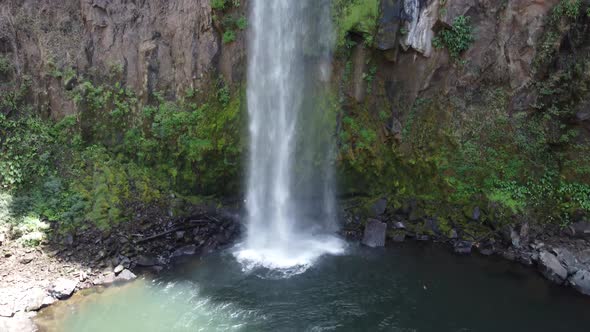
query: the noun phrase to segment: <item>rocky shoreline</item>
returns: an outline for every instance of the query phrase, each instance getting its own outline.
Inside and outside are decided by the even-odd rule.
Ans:
[[[516,226],[504,226],[479,237],[459,227],[443,229],[436,217],[416,217],[413,211],[400,209],[392,213],[387,213],[386,202],[379,201],[370,208],[370,215],[364,223],[360,222],[363,218],[348,212],[343,233],[349,238],[355,239],[370,247],[381,247],[387,245],[387,242],[403,242],[407,240],[437,242],[446,244],[457,255],[470,255],[475,253],[485,256],[499,256],[507,260],[516,262],[537,270],[548,280],[559,285],[571,287],[582,294],[590,296],[590,222],[580,220],[563,228],[531,226],[529,222],[523,222]],[[479,224],[480,208],[475,208],[469,222]]]
[[[25,247],[9,238],[7,230],[0,230],[0,331],[37,331],[32,319],[37,311],[50,305],[57,301],[67,299],[77,291],[93,287],[101,287],[133,280],[139,275],[158,273],[184,257],[204,254],[226,247],[235,241],[242,231],[238,209],[202,207],[194,210],[190,217],[176,219],[160,215],[161,211],[146,212],[138,221],[120,225],[112,232],[105,232],[91,228],[72,234],[65,234],[37,247]],[[524,222],[517,227],[509,227],[477,240],[458,227],[444,233],[435,218],[413,218],[407,213],[387,214],[384,208],[379,208],[369,217],[360,217],[351,213],[345,213],[341,235],[352,241],[359,241],[372,248],[407,241],[444,243],[450,250],[459,255],[479,254],[485,256],[498,256],[536,269],[548,280],[560,285],[572,287],[582,294],[590,295],[590,223],[578,222],[564,229],[540,231]]]
[[[101,287],[133,280],[140,274],[154,274],[166,269],[169,265],[185,256],[201,255],[224,247],[233,242],[240,233],[239,217],[230,210],[211,207],[202,207],[193,212],[190,217],[176,219],[160,216],[157,211],[144,215],[143,221],[119,225],[114,232],[104,232],[93,228],[59,236],[37,247],[25,247],[10,238],[8,229],[0,230],[0,332],[19,332],[38,331],[32,319],[37,311],[50,305],[57,301],[67,299],[79,290],[94,287]]]

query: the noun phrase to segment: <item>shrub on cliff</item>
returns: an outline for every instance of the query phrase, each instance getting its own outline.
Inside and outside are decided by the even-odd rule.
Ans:
[[[465,51],[469,49],[474,40],[472,31],[473,29],[470,22],[470,18],[465,16],[459,16],[455,18],[451,27],[442,29],[433,40],[433,46],[436,48],[446,48],[453,59],[457,59]]]

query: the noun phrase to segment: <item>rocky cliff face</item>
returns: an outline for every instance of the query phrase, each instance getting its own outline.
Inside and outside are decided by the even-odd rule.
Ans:
[[[415,210],[418,217],[434,213],[444,216],[449,227],[466,219],[461,207],[481,210],[483,225],[494,228],[503,223],[518,223],[530,219],[547,219],[553,224],[566,224],[584,219],[590,209],[590,170],[590,112],[587,100],[590,88],[590,0],[490,1],[446,0],[333,0],[337,40],[331,91],[322,106],[336,112],[342,185],[343,191],[392,197],[399,209],[409,198],[418,199]],[[241,86],[245,79],[246,51],[245,32],[248,2],[224,1],[213,4],[209,0],[141,1],[105,0],[55,1],[5,0],[2,4],[0,27],[0,54],[15,70],[4,72],[2,80],[23,81],[30,76],[29,102],[57,120],[82,108],[72,95],[85,81],[126,88],[135,93],[131,103],[116,98],[108,103],[122,103],[134,113],[134,104],[145,105],[159,98],[184,101],[185,95],[192,102],[181,106],[195,109],[213,95],[215,107],[230,111],[222,116],[218,109],[206,116],[214,122],[208,127],[215,137],[199,137],[191,142],[205,152],[186,164],[186,174],[192,174],[199,163],[216,159],[205,155],[215,146],[223,157],[224,171],[233,166],[241,148],[227,145],[223,134],[236,129],[235,123],[230,126],[224,120],[238,121],[240,110]],[[102,117],[100,99],[82,96],[95,114],[81,119],[94,125]],[[168,125],[147,117],[140,129],[146,136],[138,141],[155,139],[147,124]],[[121,144],[124,133],[112,133],[106,145]],[[307,50],[310,62],[316,61],[313,50]],[[181,136],[172,142],[182,145]],[[128,123],[138,124],[126,115]],[[176,127],[171,132],[184,133]]]
[[[170,1],[164,0],[134,1],[104,0],[33,1],[25,0],[7,0],[1,5],[0,22],[0,53],[12,61],[16,70],[16,76],[30,75],[32,82],[31,100],[56,118],[75,113],[76,106],[67,95],[83,78],[97,81],[109,79],[118,81],[133,90],[142,101],[146,102],[154,91],[164,91],[171,99],[189,89],[204,89],[222,73],[227,83],[240,82],[243,78],[244,47],[241,39],[225,47],[222,42],[218,23],[214,22],[215,13],[208,0],[191,1],[187,0]],[[235,12],[245,12],[245,6],[240,6]]]
[[[428,90],[451,94],[466,88],[470,90],[481,87],[483,82],[494,82],[505,85],[510,91],[515,91],[527,85],[533,77],[533,61],[546,24],[547,16],[560,0],[534,1],[469,1],[453,0],[444,2],[411,0],[405,1],[388,0],[381,3],[381,16],[379,20],[377,37],[375,43],[377,52],[385,56],[378,65],[380,76],[395,91],[388,91],[389,95],[394,95],[394,107],[399,109],[413,103],[417,95]],[[474,42],[461,58],[468,61],[462,65],[450,58],[447,52],[433,49],[432,44],[437,31],[452,26],[453,20],[460,16],[468,16],[473,26]]]
[[[513,1],[443,1],[385,0],[380,2],[380,15],[375,18],[375,33],[370,35],[358,25],[349,30],[346,50],[337,56],[338,79],[347,82],[340,87],[347,97],[342,105],[344,136],[341,135],[341,146],[346,153],[343,160],[358,173],[368,174],[368,170],[377,170],[373,179],[388,190],[436,200],[452,198],[462,204],[488,204],[490,199],[515,211],[542,209],[526,203],[516,203],[515,197],[536,196],[540,202],[552,201],[544,191],[560,190],[560,179],[587,186],[588,174],[584,171],[589,137],[587,114],[589,46],[589,2],[581,0]],[[570,204],[576,195],[572,193],[551,207],[573,211],[581,209],[576,203]],[[529,191],[543,177],[551,178],[545,188],[534,194]]]

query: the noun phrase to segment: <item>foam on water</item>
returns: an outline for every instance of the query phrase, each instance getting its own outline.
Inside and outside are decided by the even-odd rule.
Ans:
[[[258,276],[269,278],[287,278],[304,272],[310,267],[322,256],[326,254],[333,255],[340,255],[345,253],[346,245],[344,241],[334,236],[326,235],[318,236],[305,236],[293,242],[291,246],[279,246],[252,248],[248,247],[243,244],[236,246],[234,253],[237,260],[241,263],[243,271],[248,273],[258,270],[269,270]]]

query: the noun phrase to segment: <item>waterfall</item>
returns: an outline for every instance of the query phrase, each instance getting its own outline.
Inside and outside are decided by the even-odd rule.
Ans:
[[[331,234],[336,230],[332,172],[333,136],[334,125],[313,100],[330,79],[330,59],[333,35],[330,12],[330,0],[253,0],[251,5],[249,45],[248,86],[247,90],[250,144],[246,200],[247,216],[247,232],[245,241],[238,248],[235,255],[247,270],[256,267],[302,272],[323,254],[336,254],[343,251],[343,243]]]

